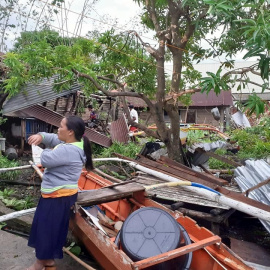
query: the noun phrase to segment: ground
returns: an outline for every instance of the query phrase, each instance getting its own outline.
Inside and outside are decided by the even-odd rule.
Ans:
[[[2,191],[4,187],[7,187],[14,190],[14,196],[18,199],[24,199],[28,196],[31,196],[35,205],[38,201],[40,196],[40,186],[41,180],[33,168],[29,168],[31,169],[18,170],[19,174],[13,181],[17,182],[22,183],[22,185],[17,185],[19,184],[14,185],[13,186],[12,181],[4,182],[7,180],[0,177],[1,181],[2,180],[0,188]],[[20,166],[27,165],[29,165],[30,156],[24,156],[18,160]]]
[[[33,214],[28,215],[2,223],[2,225],[6,225],[0,231],[0,240],[2,244],[0,248],[0,270],[4,269],[7,270],[20,270],[25,269],[33,263],[35,259],[34,249],[27,246],[27,239],[32,224]],[[15,185],[4,183],[1,181],[6,179],[0,179],[0,190],[4,190],[4,188],[14,189],[14,196],[18,199],[25,199],[28,195],[33,199],[34,205],[31,207],[35,207],[40,197],[40,186],[41,180],[33,168],[21,170],[19,176],[14,181],[21,183],[25,185]],[[74,269],[81,270],[86,269],[68,255],[64,254],[64,260],[57,260],[58,270],[70,270]],[[83,249],[79,258],[96,269],[100,268],[87,253]],[[0,200],[0,216],[14,211],[14,210],[7,208]],[[27,155],[19,160],[20,165],[28,165],[30,160]],[[66,248],[75,240],[71,234],[69,233]]]

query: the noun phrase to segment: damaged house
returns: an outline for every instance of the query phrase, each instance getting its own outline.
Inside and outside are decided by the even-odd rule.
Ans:
[[[49,80],[45,80],[38,84],[29,84],[17,95],[5,101],[2,112],[3,116],[8,119],[1,127],[3,134],[9,144],[13,146],[17,146],[19,152],[24,151],[28,137],[38,132],[53,132],[57,130],[63,117],[70,114],[77,114],[80,100],[79,95],[80,86],[78,84],[74,84],[71,88],[58,93],[53,90],[53,78]],[[112,139],[89,128],[86,128],[86,136],[93,142],[105,147],[109,147]]]

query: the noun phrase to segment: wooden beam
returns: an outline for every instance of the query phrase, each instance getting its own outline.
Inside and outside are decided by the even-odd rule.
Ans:
[[[248,196],[250,192],[263,186],[264,185],[268,184],[269,182],[270,184],[270,178],[268,178],[268,179],[256,185],[251,188],[248,189],[244,192],[243,193],[247,196]]]
[[[130,183],[123,186],[117,186],[113,188],[108,188],[110,187],[95,190],[91,190],[84,192],[78,194],[77,204],[80,205],[85,206],[85,205],[89,206],[103,203],[113,201],[120,200],[118,199],[133,197],[133,193],[140,192],[142,192],[146,189],[141,185],[133,183]]]
[[[229,159],[214,153],[210,151],[204,151],[203,149],[197,148],[196,151],[207,155],[208,156],[212,157],[221,161],[228,164],[233,165],[231,166],[237,167],[242,166],[242,164],[231,160]]]
[[[26,136],[26,121],[25,119],[21,119],[21,150],[23,154],[25,142]]]
[[[200,249],[213,244],[221,242],[221,238],[218,236],[213,236],[202,240],[183,247],[154,256],[134,263],[132,264],[132,268],[135,270],[144,269],[151,266],[156,265],[161,263],[181,256]]]

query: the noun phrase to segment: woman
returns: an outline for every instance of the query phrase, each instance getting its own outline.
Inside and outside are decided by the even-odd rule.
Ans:
[[[28,144],[35,145],[42,143],[48,148],[55,147],[52,149],[45,149],[41,155],[41,165],[46,168],[42,179],[41,190],[41,197],[37,207],[32,226],[28,244],[31,247],[35,248],[37,261],[26,270],[52,270],[56,269],[55,263],[54,259],[63,259],[63,253],[62,249],[65,244],[68,231],[70,209],[76,201],[77,197],[78,187],[77,183],[80,176],[83,164],[88,171],[93,169],[91,148],[89,140],[84,136],[85,126],[83,120],[76,116],[70,116],[62,120],[57,134],[40,133],[29,137]]]

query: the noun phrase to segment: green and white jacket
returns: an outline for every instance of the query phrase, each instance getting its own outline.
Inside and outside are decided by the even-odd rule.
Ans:
[[[43,175],[41,187],[41,192],[45,194],[49,194],[56,191],[60,189],[78,189],[78,180],[80,176],[83,166],[86,160],[86,157],[83,148],[83,139],[81,142],[69,143],[65,143],[59,140],[57,134],[53,134],[41,132],[39,133],[43,138],[42,143],[48,148],[54,148],[52,149],[45,149],[42,153],[40,158],[42,166],[46,168]]]

